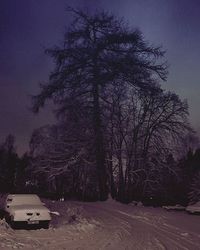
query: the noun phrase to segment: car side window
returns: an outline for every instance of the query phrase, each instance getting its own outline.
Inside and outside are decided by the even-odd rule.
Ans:
[[[8,202],[12,202],[13,199],[12,198],[8,198],[7,201]]]

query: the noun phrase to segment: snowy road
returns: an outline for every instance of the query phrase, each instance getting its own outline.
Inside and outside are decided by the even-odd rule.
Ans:
[[[0,231],[0,249],[56,249],[58,250],[63,249],[74,250],[72,249],[87,250],[103,249],[116,250],[162,250],[166,249],[173,250],[179,249],[192,250],[200,249],[200,216],[195,216],[189,215],[183,212],[168,212],[160,208],[153,208],[137,207],[129,205],[125,205],[112,201],[107,202],[86,203],[76,202],[72,202],[76,206],[81,206],[83,209],[83,215],[80,223],[68,224],[63,223],[57,228],[51,228],[48,230],[15,230],[5,230]],[[61,215],[65,212],[69,202],[64,202],[59,205]]]
[[[104,246],[100,247],[101,239],[97,241],[99,245],[96,249],[174,249],[186,249],[190,250],[200,249],[200,216],[192,216],[184,213],[170,212],[165,211],[162,209],[153,208],[133,207],[112,202],[110,203],[102,204],[102,203],[90,205],[85,209],[95,216],[104,226]]]

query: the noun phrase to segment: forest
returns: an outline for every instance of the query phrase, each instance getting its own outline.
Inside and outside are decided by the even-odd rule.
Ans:
[[[16,150],[15,136],[10,134],[0,146],[0,193],[36,193],[42,196],[57,199],[61,198],[88,201],[106,200],[110,196],[114,199],[124,203],[139,201],[147,205],[181,204],[185,205],[200,200],[200,151],[198,137],[189,122],[189,108],[186,100],[182,100],[177,94],[163,89],[162,85],[167,79],[169,68],[165,58],[165,51],[162,47],[153,45],[145,40],[141,31],[130,27],[124,20],[104,11],[98,12],[92,15],[77,9],[68,8],[69,13],[73,16],[73,20],[66,30],[61,44],[45,50],[46,54],[51,57],[55,65],[54,70],[50,73],[48,82],[40,84],[40,89],[37,95],[32,96],[32,112],[38,113],[49,100],[54,103],[54,111],[57,122],[52,125],[47,124],[34,130],[30,139],[29,149],[23,156],[19,157]]]

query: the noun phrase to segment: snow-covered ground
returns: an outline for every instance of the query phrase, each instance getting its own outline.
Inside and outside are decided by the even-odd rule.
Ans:
[[[76,249],[93,250],[97,249],[126,250],[152,250],[163,249],[176,250],[186,249],[191,250],[200,249],[200,216],[196,215],[190,215],[182,211],[174,211],[170,212],[160,208],[156,208],[128,205],[121,204],[111,200],[104,202],[85,203],[81,202],[59,202],[45,201],[47,206],[53,211],[59,212],[60,216],[53,214],[52,224],[49,230],[11,230],[4,221],[0,219],[0,249],[49,249],[47,250],[55,249],[59,250],[64,249],[71,250]]]

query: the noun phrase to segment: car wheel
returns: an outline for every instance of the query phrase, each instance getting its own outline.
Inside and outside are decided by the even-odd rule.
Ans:
[[[12,222],[11,218],[9,224],[12,229],[17,229],[17,225],[13,220]]]
[[[10,215],[6,215],[5,219],[7,223],[8,225],[9,223],[9,226],[13,229],[15,229],[15,222],[13,221],[12,220]]]
[[[42,222],[41,223],[41,228],[46,229],[50,228],[49,227],[49,221],[44,221]]]
[[[11,221],[11,219],[8,213],[7,215],[6,213],[5,218],[5,220],[9,225]]]

